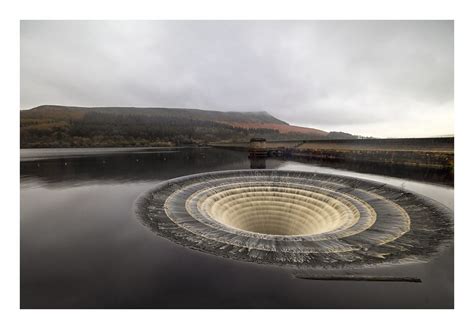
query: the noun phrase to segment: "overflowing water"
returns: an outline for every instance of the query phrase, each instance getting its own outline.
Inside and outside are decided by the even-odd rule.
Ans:
[[[220,256],[260,263],[284,265],[305,265],[305,269],[332,268],[361,268],[382,264],[427,261],[452,242],[452,212],[446,207],[431,199],[384,184],[349,177],[294,171],[270,170],[237,170],[212,172],[182,177],[166,181],[139,197],[135,205],[135,211],[138,217],[145,225],[158,234],[185,246]]]

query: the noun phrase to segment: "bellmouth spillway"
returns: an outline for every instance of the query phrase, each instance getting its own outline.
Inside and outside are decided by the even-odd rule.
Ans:
[[[348,177],[315,173],[272,170],[236,170],[204,173],[176,178],[161,183],[151,190],[142,194],[135,202],[134,211],[139,220],[157,234],[189,248],[233,259],[267,264],[307,266],[325,268],[361,267],[384,263],[397,263],[427,261],[451,242],[453,235],[453,214],[450,209],[429,198],[385,184]]]

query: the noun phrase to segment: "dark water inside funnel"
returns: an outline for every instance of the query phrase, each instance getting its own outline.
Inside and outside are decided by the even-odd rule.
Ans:
[[[220,258],[184,248],[155,235],[131,217],[132,204],[138,195],[163,180],[193,173],[228,169],[251,168],[246,153],[211,149],[179,149],[99,150],[22,150],[21,173],[21,308],[452,308],[454,303],[453,270],[453,247],[428,264],[395,266],[356,272],[367,275],[415,276],[422,279],[423,283],[315,281],[292,278],[294,272],[283,268],[246,263]],[[317,171],[361,177],[388,183],[429,196],[449,206],[453,207],[453,188],[448,186],[404,179],[353,172],[347,170],[279,160],[266,160],[265,167],[289,170]]]

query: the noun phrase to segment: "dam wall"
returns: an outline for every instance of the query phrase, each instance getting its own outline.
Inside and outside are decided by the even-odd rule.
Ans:
[[[266,141],[265,148],[267,157],[299,158],[332,161],[359,162],[437,168],[454,169],[454,137],[444,137],[442,138],[413,138],[391,139],[362,139],[340,140],[318,140]],[[234,144],[214,144],[210,146],[245,151],[251,150],[250,143],[236,143]]]

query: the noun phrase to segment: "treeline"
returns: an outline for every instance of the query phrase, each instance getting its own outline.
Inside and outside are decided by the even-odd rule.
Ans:
[[[203,144],[211,142],[241,142],[257,136],[269,139],[278,139],[283,138],[278,131],[270,129],[249,129],[233,127],[226,124],[210,121],[171,117],[157,117],[142,115],[89,112],[81,116],[65,118],[59,117],[44,117],[38,116],[21,118],[20,142],[22,148],[55,147],[94,147],[135,146],[161,146],[195,144]],[[297,134],[283,136],[287,138],[300,138],[305,136]]]

